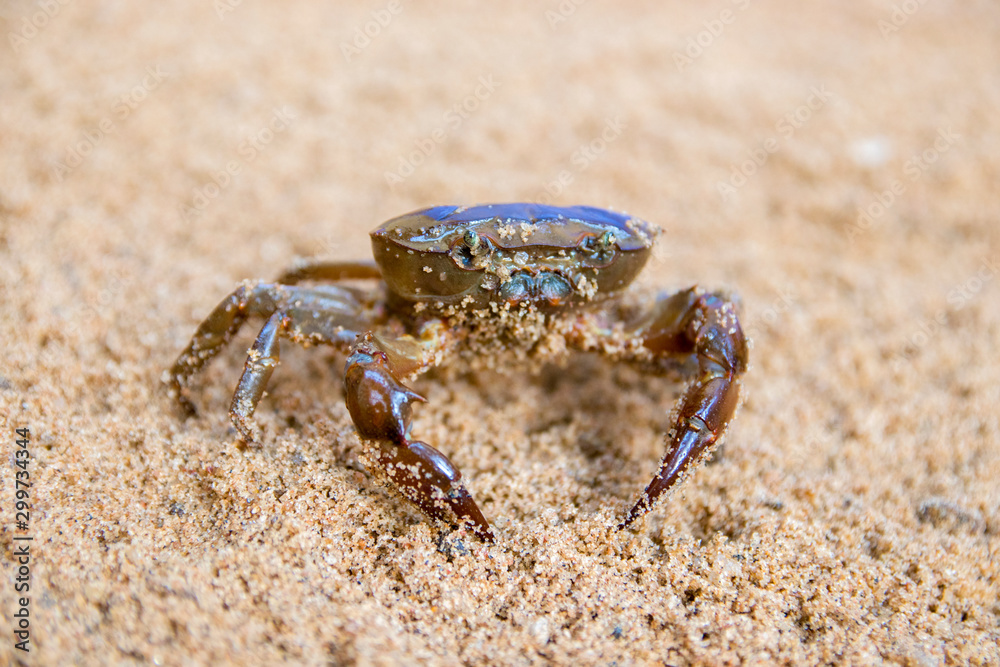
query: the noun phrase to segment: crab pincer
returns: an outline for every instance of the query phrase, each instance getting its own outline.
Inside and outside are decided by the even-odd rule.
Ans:
[[[694,355],[699,367],[699,374],[679,402],[667,449],[657,473],[618,527],[624,528],[649,511],[660,496],[672,489],[697,462],[710,452],[733,417],[738,406],[742,375],[747,371],[748,357],[747,342],[731,302],[718,294],[704,293],[695,287],[670,295],[661,296],[649,315],[631,332],[642,340],[644,347],[658,357]]]
[[[409,439],[411,402],[426,400],[399,382],[390,366],[389,355],[379,347],[370,332],[359,338],[347,360],[345,370],[345,401],[360,437],[374,444],[367,452],[369,465],[374,463],[378,473],[384,475],[403,496],[431,517],[454,525],[467,523],[479,537],[491,542],[495,539],[487,521],[462,482],[461,473],[443,453],[426,443]]]

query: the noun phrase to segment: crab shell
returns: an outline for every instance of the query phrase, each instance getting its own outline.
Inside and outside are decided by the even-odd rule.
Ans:
[[[645,265],[659,228],[627,215],[592,207],[559,207],[528,203],[479,205],[474,207],[442,206],[419,210],[387,221],[371,233],[374,257],[390,290],[404,300],[445,305],[481,306],[494,302],[511,304],[536,303],[557,306],[594,301],[619,291],[631,283]]]

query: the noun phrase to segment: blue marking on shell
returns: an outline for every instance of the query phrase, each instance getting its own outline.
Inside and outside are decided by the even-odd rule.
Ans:
[[[474,222],[500,218],[512,224],[523,222],[532,223],[561,219],[578,221],[625,229],[628,222],[633,219],[628,215],[592,206],[574,206],[564,207],[532,203],[503,203],[479,205],[469,207],[447,206],[439,206],[415,212],[411,215],[421,215],[444,224]]]

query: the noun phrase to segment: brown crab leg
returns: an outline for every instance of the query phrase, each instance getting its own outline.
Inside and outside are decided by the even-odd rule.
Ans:
[[[336,281],[348,279],[379,279],[381,274],[377,266],[372,262],[332,262],[312,260],[302,260],[280,275],[274,282],[281,284],[292,285],[305,280],[315,280]]]
[[[695,355],[699,368],[698,376],[679,401],[666,452],[657,474],[628,513],[619,528],[626,527],[649,510],[657,499],[676,484],[694,464],[706,455],[722,436],[738,405],[741,375],[747,370],[748,358],[747,344],[732,304],[720,294],[704,293],[695,287],[673,295],[660,298],[649,316],[633,328],[633,333],[641,336],[645,347],[656,356]]]
[[[187,415],[196,415],[196,408],[184,392],[191,377],[198,371],[227,344],[254,310],[269,314],[276,309],[276,301],[280,300],[270,285],[250,285],[244,284],[220,302],[212,312],[199,326],[186,349],[180,354],[170,370],[168,382],[172,394]]]
[[[461,473],[446,456],[426,443],[409,439],[411,402],[425,400],[399,382],[396,373],[401,368],[419,368],[422,364],[415,358],[420,344],[400,339],[391,343],[377,339],[370,331],[359,338],[347,360],[345,371],[346,403],[361,439],[372,443],[367,452],[370,463],[406,498],[431,517],[455,525],[465,523],[484,541],[495,541],[489,524],[462,482]]]
[[[276,311],[268,319],[258,335],[249,351],[244,370],[234,393],[230,409],[231,420],[245,441],[253,442],[257,439],[258,429],[254,427],[251,418],[265,390],[272,373],[280,361],[279,338],[286,316],[282,311]]]
[[[268,318],[249,352],[243,373],[234,393],[230,414],[234,425],[246,441],[252,442],[256,435],[251,418],[273,372],[279,361],[279,338],[284,337],[303,344],[325,343],[346,349],[368,325],[362,321],[360,304],[354,291],[334,286],[303,288],[262,283],[241,286],[219,304],[197,330],[187,348],[178,358],[167,376],[171,392],[188,414],[195,414],[194,405],[183,392],[193,375],[223,348],[250,315]]]

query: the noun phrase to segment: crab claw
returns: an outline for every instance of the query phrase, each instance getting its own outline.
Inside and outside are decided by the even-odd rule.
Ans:
[[[410,424],[411,402],[426,400],[400,383],[389,368],[385,353],[378,349],[366,336],[358,344],[347,360],[345,371],[345,402],[361,438],[369,440],[386,441],[400,445],[405,445]]]
[[[706,457],[720,440],[738,408],[742,377],[748,367],[748,345],[731,300],[720,293],[706,293],[694,287],[687,290],[660,298],[646,323],[636,327],[634,333],[642,337],[644,346],[655,355],[694,355],[699,365],[699,374],[679,401],[667,448],[658,472],[618,527],[623,529],[648,512],[659,498],[683,479],[698,462]]]
[[[454,524],[467,523],[480,538],[491,542],[495,539],[485,518],[461,480],[461,474],[448,458],[430,445],[419,441],[414,441],[401,445],[380,443],[375,454],[378,461],[386,476],[390,478],[403,496],[432,518]]]
[[[383,476],[407,499],[431,517],[455,525],[468,523],[479,538],[491,542],[495,539],[486,520],[461,480],[461,473],[445,455],[426,443],[409,440],[411,402],[425,400],[400,383],[392,371],[388,354],[380,348],[371,333],[360,337],[347,361],[345,372],[345,400],[360,438],[376,443],[366,451]]]

